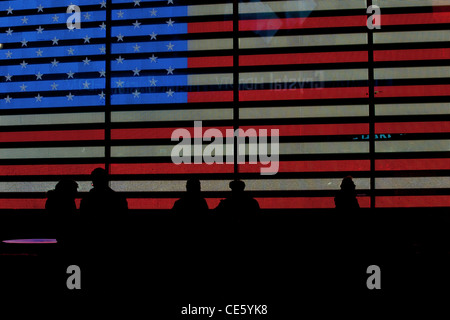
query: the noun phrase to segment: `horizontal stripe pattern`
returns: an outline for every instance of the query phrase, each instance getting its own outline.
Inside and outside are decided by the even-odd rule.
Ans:
[[[334,208],[334,196],[344,175],[354,175],[360,205],[364,208],[429,207],[450,207],[449,154],[449,66],[448,29],[450,18],[447,1],[426,1],[373,0],[382,10],[381,29],[373,32],[373,46],[369,46],[365,0],[256,1],[239,3],[239,33],[233,33],[233,6],[231,2],[215,1],[189,4],[145,1],[134,7],[131,0],[113,0],[111,61],[106,61],[105,33],[106,11],[97,1],[81,0],[83,29],[69,32],[64,22],[68,15],[48,13],[67,7],[68,1],[52,2],[41,0],[45,12],[37,13],[38,2],[33,1],[0,3],[0,40],[5,47],[0,53],[0,187],[0,209],[43,210],[46,194],[62,176],[68,176],[78,181],[82,197],[91,188],[89,173],[96,167],[109,167],[113,189],[125,193],[131,210],[169,210],[185,190],[188,177],[199,177],[209,208],[214,208],[229,192],[228,183],[238,174],[263,209],[301,210]],[[254,129],[243,150],[246,155],[253,155],[271,143],[261,143],[257,149],[252,138],[264,138],[276,129],[279,134],[279,157],[272,157],[270,164],[239,162],[237,173],[233,163],[174,164],[170,156],[178,141],[170,141],[174,130],[184,128],[197,143],[207,130],[217,129],[224,138],[232,136],[225,131],[238,124],[245,131]],[[375,104],[371,111],[369,71],[374,66]],[[233,155],[234,149],[221,141],[216,155]],[[194,121],[203,121],[202,134],[194,133]],[[234,71],[239,71],[239,88],[234,88]],[[239,35],[238,48],[233,48],[233,37]],[[373,50],[374,62],[369,64],[369,50]],[[372,151],[369,142],[372,135],[375,143]],[[104,73],[110,62],[112,74]],[[273,175],[261,176],[262,169]],[[9,6],[15,7],[12,14],[7,13]],[[232,57],[237,52],[238,67]],[[236,98],[232,89],[240,90]],[[202,152],[209,142],[203,141]]]

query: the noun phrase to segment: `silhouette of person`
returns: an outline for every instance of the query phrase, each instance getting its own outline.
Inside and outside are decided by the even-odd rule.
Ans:
[[[56,184],[55,189],[47,191],[47,199],[45,204],[45,208],[50,219],[50,226],[58,241],[64,242],[72,237],[72,232],[77,224],[76,217],[77,210],[75,200],[77,196],[78,184],[73,180],[67,178],[63,178]]]
[[[248,193],[244,191],[245,187],[245,183],[240,180],[235,180],[228,183],[231,190],[231,195],[225,199],[221,200],[219,204],[215,210],[220,216],[225,216],[229,217],[233,219],[242,220],[246,220],[250,218],[254,218],[260,209],[259,203],[252,197]]]
[[[86,223],[91,230],[90,231],[97,235],[101,232],[111,231],[124,216],[128,209],[128,204],[126,199],[119,193],[113,190],[108,186],[109,178],[105,169],[101,168],[97,168],[92,171],[91,176],[93,188],[90,191],[82,200],[80,206],[80,210]]]
[[[347,176],[343,178],[340,186],[341,190],[337,194],[334,199],[336,209],[343,211],[348,211],[348,212],[356,210],[360,208],[358,201],[356,197],[355,185],[351,176]]]
[[[192,179],[187,180],[186,187],[186,192],[180,199],[176,200],[172,209],[175,214],[179,217],[184,218],[197,218],[204,217],[208,212],[208,206],[206,200],[202,197],[201,192],[201,184],[199,180],[195,178],[190,178]]]

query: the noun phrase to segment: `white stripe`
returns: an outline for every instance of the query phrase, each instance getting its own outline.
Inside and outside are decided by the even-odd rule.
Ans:
[[[294,71],[266,72],[242,73],[240,75],[240,83],[250,84],[257,83],[276,83],[282,85],[284,84],[288,86],[292,84],[301,84],[322,81],[341,81],[364,80],[368,80],[368,72],[364,69],[347,69],[345,70],[328,70]]]
[[[296,191],[319,190],[339,190],[342,179],[282,179],[264,180],[245,180],[246,186],[246,190],[257,191],[263,191],[267,190],[276,191]],[[352,180],[354,181],[358,189],[370,189],[370,179],[366,178],[356,178]]]
[[[33,159],[56,158],[83,158],[104,157],[105,155],[103,147],[70,147],[68,148],[25,148],[19,149],[13,148],[5,149],[0,149],[0,159]]]
[[[433,67],[427,66],[429,67],[415,67],[393,68],[381,68],[375,69],[375,79],[406,79],[423,78],[427,79],[434,78],[450,78],[450,67],[443,66]]]
[[[223,39],[211,39],[193,40],[189,40],[188,43],[188,51],[207,50],[225,50],[232,49],[233,47],[233,42],[231,38],[227,38]]]
[[[335,34],[317,35],[284,36],[264,37],[255,37],[239,38],[239,48],[242,49],[269,48],[292,47],[328,46],[341,45],[346,45],[367,44],[367,35],[362,33],[356,33],[354,34],[340,34],[337,37]]]
[[[377,116],[386,115],[418,115],[439,114],[448,115],[450,112],[450,103],[424,103],[422,104],[396,104],[376,105],[375,112]]]
[[[279,155],[298,154],[332,154],[355,153],[369,153],[369,143],[364,141],[354,141],[350,142],[319,142],[297,143],[279,143]],[[114,146],[111,151],[112,157],[170,157],[172,149],[176,146],[162,145],[160,146]],[[249,149],[252,150],[251,154],[257,154],[258,150],[255,144],[245,144],[245,154],[249,154]],[[227,154],[226,145],[222,145],[219,152],[222,151],[222,156],[224,154],[233,155],[233,148],[230,147]],[[271,145],[267,143],[267,149],[270,154]],[[191,155],[194,155],[194,147],[191,145]],[[203,143],[203,149],[210,144],[207,142]],[[266,145],[260,143],[260,147]]]
[[[413,189],[444,188],[450,188],[450,177],[416,177],[412,178],[376,178],[376,189]]]
[[[104,113],[85,113],[80,112],[80,113],[51,114],[44,114],[22,115],[2,115],[0,118],[0,126],[7,126],[30,125],[41,125],[60,124],[103,123],[105,119],[104,117]]]
[[[181,192],[186,191],[186,181],[180,180],[175,181],[171,180],[166,181],[112,181],[111,186],[113,190],[121,192]],[[201,191],[229,191],[228,185],[229,181],[215,180],[201,180]]]
[[[276,1],[258,2],[240,3],[239,8],[239,14],[257,13],[286,12],[313,11],[326,10],[351,9],[360,8],[365,8],[365,1],[357,0],[341,0],[337,1],[323,0],[304,0],[300,1]]]
[[[36,192],[46,192],[54,189],[58,181],[45,181],[43,182],[0,182],[0,192],[31,192],[29,193]],[[79,186],[78,191],[81,192],[88,192],[92,187],[91,182],[83,181],[81,182],[77,182],[78,186]]]
[[[373,0],[373,5],[377,5],[381,8],[405,7],[422,7],[426,6],[449,5],[450,3],[446,0],[407,0],[409,1],[401,0]]]
[[[391,32],[378,32],[374,33],[374,44],[400,43],[410,43],[433,42],[449,42],[449,37],[447,29],[446,31],[413,31]]]
[[[188,83],[190,86],[201,85],[218,85],[220,90],[221,86],[229,86],[233,84],[233,74],[229,73],[226,73],[222,74],[200,74],[188,75]]]
[[[222,15],[232,15],[233,13],[233,5],[231,4],[212,4],[208,5],[198,5],[188,6],[188,16],[201,16]]]
[[[240,119],[271,119],[294,118],[311,118],[334,117],[354,117],[369,116],[369,107],[366,105],[355,105],[353,106],[325,106],[303,107],[296,106],[294,107],[272,107],[250,108],[244,108],[240,109]]]
[[[412,140],[408,141],[379,141],[375,142],[375,151],[378,152],[446,152],[450,151],[450,140]]]
[[[190,109],[188,110],[163,110],[141,111],[122,111],[112,112],[112,122],[147,122],[170,121],[192,121],[215,120],[233,120],[233,109]]]

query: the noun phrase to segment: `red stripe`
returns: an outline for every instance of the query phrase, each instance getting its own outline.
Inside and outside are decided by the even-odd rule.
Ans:
[[[214,102],[232,102],[233,100],[233,92],[231,91],[208,91],[206,92],[189,92],[188,95],[188,103]]]
[[[383,86],[375,88],[376,93],[375,98],[393,97],[421,97],[444,96],[450,96],[450,85],[415,85],[413,86]]]
[[[214,164],[210,165],[206,164],[182,164],[178,165],[171,163],[151,163],[139,164],[130,163],[126,164],[111,164],[111,174],[117,174],[115,175],[126,174],[189,174],[210,173],[214,173],[218,174],[223,173],[233,173],[234,168],[232,164]]]
[[[334,208],[334,197],[297,197],[295,198],[256,198],[259,204],[262,209],[297,209],[320,208]],[[143,198],[141,199],[132,198],[128,199],[127,198],[129,209],[142,209],[146,210],[159,209],[171,209],[177,198]],[[361,208],[366,208],[370,207],[370,197],[357,197]],[[210,209],[216,208],[222,198],[206,198],[206,200]]]
[[[271,30],[296,29],[321,28],[355,27],[353,26],[365,26],[367,22],[367,17],[359,15],[357,16],[339,16],[335,17],[297,18],[271,19],[266,19],[244,20],[239,21],[239,31],[245,31]]]
[[[318,99],[334,99],[357,98],[367,98],[368,91],[368,87],[354,87],[352,88],[326,88],[304,89],[292,89],[258,90],[250,90],[240,91],[240,101],[258,101],[281,100],[295,100]]]
[[[239,62],[241,66],[273,65],[311,64],[334,63],[363,62],[368,62],[368,52],[364,51],[351,51],[349,52],[328,52],[306,53],[277,54],[257,55],[244,55],[239,57]]]
[[[0,199],[0,209],[45,209],[45,204],[47,200],[46,198],[41,198],[39,199]],[[77,208],[79,208],[81,199],[77,199],[75,200]]]
[[[299,197],[297,198],[256,198],[260,205],[261,209],[306,209],[335,208],[334,197]],[[358,201],[361,208],[370,208],[370,197],[358,197]]]
[[[381,26],[386,25],[416,25],[427,24],[450,23],[450,16],[449,12],[435,12],[433,13],[419,13],[397,14],[381,15]],[[445,30],[441,32],[446,32]]]
[[[252,131],[255,130],[257,136],[274,136],[273,130],[279,130],[279,136],[309,136],[332,135],[359,134],[369,134],[369,126],[365,123],[355,124],[328,124],[306,125],[282,125],[278,126],[274,125],[269,126],[244,126],[240,128],[250,136],[255,136]],[[202,127],[202,134],[194,134],[194,128],[190,127],[183,128],[152,128],[130,129],[112,129],[111,134],[111,139],[116,140],[143,139],[171,139],[173,132],[178,129],[184,129],[188,131],[191,138],[202,138],[206,131],[212,129],[218,130],[222,133],[222,137],[229,137],[233,136],[234,132],[233,128],[229,127]],[[267,130],[267,132],[261,132],[261,130]]]
[[[279,129],[279,136],[309,136],[332,135],[360,134],[369,134],[369,125],[366,123],[356,123],[354,124],[322,124],[300,125],[282,125],[278,126],[274,125],[270,126],[253,126],[255,127],[245,126],[241,127],[244,131],[253,128],[258,132],[263,129],[267,129],[270,137],[270,130]]]
[[[0,142],[26,142],[49,141],[81,141],[92,140],[104,140],[105,136],[104,130],[67,130],[63,131],[38,131],[16,132],[0,132]]]
[[[396,61],[419,60],[433,60],[450,59],[450,48],[439,48],[437,49],[419,49],[397,50],[380,50],[374,51],[374,61]]]
[[[45,198],[43,199],[0,199],[0,209],[45,209],[45,204],[46,200]]]
[[[211,22],[194,22],[188,23],[188,33],[197,33],[218,32],[232,32],[233,30],[233,22],[231,21],[215,21]]]
[[[111,164],[111,174],[119,175],[124,174],[178,174],[218,173],[233,173],[233,164],[215,164],[211,165],[203,164],[184,164],[176,165],[172,163],[148,163],[138,164],[131,163],[127,164]],[[278,172],[342,172],[365,171],[370,170],[370,160],[323,160],[321,161],[299,161],[273,162],[274,168],[277,163],[279,166]],[[253,164],[246,163],[239,166],[241,172],[260,172],[260,167],[267,167],[271,165]]]
[[[385,171],[410,170],[450,170],[450,159],[440,158],[435,159],[393,159],[375,160],[375,171]]]
[[[0,165],[0,176],[13,176],[36,175],[88,175],[96,168],[100,167],[105,168],[105,164],[69,164],[65,165]]]
[[[376,198],[376,208],[385,208],[408,207],[450,207],[450,196],[443,195],[445,196],[380,196]]]
[[[345,172],[366,171],[370,170],[370,160],[321,160],[319,161],[289,161],[277,162],[273,161],[272,164],[273,172],[288,172],[286,173],[295,172]],[[262,168],[270,167],[270,164],[264,165],[260,163],[256,164],[247,164],[239,164],[239,172],[244,173],[259,173]],[[278,163],[278,170],[275,170],[277,166]]]
[[[357,15],[355,16],[314,17],[302,18],[264,19],[244,20],[239,21],[239,31],[245,31],[273,30],[296,29],[323,28],[355,27],[367,25],[367,15]],[[435,12],[433,13],[417,13],[381,15],[381,25],[400,25],[425,24],[450,23],[450,16],[449,12]],[[188,33],[223,32],[229,32],[233,31],[233,21],[214,21],[212,22],[197,22],[188,24]]]
[[[231,56],[217,56],[213,57],[192,57],[188,58],[188,68],[202,68],[223,67],[232,67],[233,65],[233,57]]]
[[[438,121],[434,122],[411,122],[389,123],[375,123],[375,133],[422,133],[446,133],[450,132],[450,121]]]
[[[131,198],[127,200],[129,209],[134,210],[148,210],[163,209],[167,210],[172,208],[175,202],[179,198],[163,198],[165,199],[157,198],[143,198],[141,199]],[[219,203],[221,199],[219,198],[206,198],[207,203],[209,208],[212,209],[216,208]]]

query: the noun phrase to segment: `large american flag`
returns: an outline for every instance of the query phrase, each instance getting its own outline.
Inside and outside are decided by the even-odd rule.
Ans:
[[[181,194],[188,176],[200,177],[210,207],[215,207],[228,189],[228,182],[239,174],[264,209],[317,209],[334,207],[333,197],[344,175],[354,175],[361,207],[450,207],[449,160],[449,43],[450,3],[446,0],[401,1],[393,0],[372,0],[382,11],[382,28],[369,37],[366,0],[239,1],[239,48],[233,47],[233,2],[224,0],[200,1],[89,0],[71,1],[0,1],[0,208],[5,209],[43,209],[46,193],[65,174],[80,182],[81,191],[86,192],[90,189],[89,172],[97,166],[108,167],[113,178],[112,188],[126,193],[131,209],[169,209]],[[203,121],[203,130],[216,127],[223,132],[236,124],[236,111],[240,115],[237,122],[243,129],[280,129],[280,171],[274,176],[260,176],[260,165],[240,164],[236,173],[233,165],[173,164],[170,155],[175,143],[169,139],[176,128],[193,129],[194,121]],[[81,9],[81,29],[68,30],[66,9],[73,4]],[[239,102],[235,103],[233,73],[239,72]],[[372,101],[369,94],[371,85],[375,95]],[[239,62],[237,67],[233,55],[237,53]],[[373,83],[368,75],[373,71]]]

